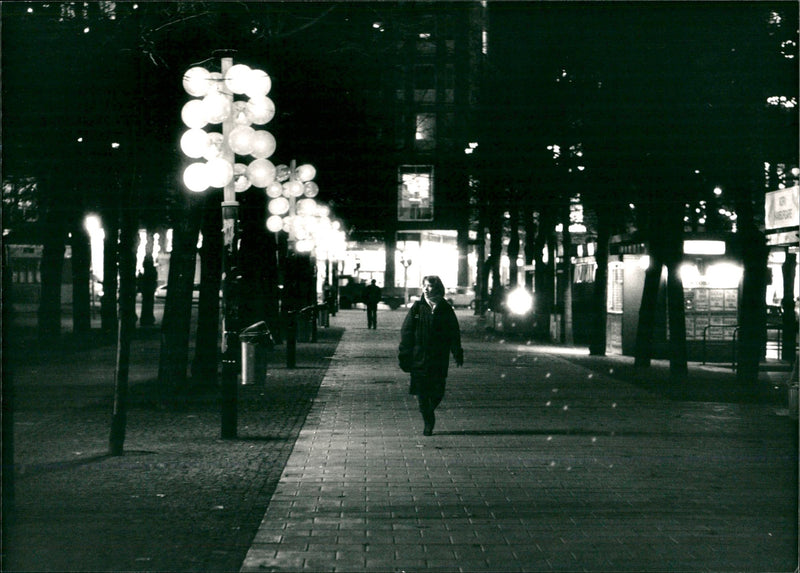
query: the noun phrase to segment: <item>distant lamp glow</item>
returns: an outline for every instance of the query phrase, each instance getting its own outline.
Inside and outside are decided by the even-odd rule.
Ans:
[[[530,292],[523,288],[517,288],[508,293],[506,300],[506,305],[511,313],[517,315],[523,315],[529,312],[533,306],[533,297]]]
[[[289,197],[299,197],[303,195],[304,188],[303,184],[299,181],[292,180],[284,183],[284,196]]]
[[[304,164],[297,167],[297,176],[300,181],[305,182],[313,180],[316,174],[316,169],[310,164]]]
[[[193,192],[202,192],[209,188],[209,184],[206,171],[206,163],[193,163],[184,170],[183,177],[184,183],[189,190]]]
[[[268,197],[273,198],[282,196],[283,188],[282,184],[277,181],[273,181],[266,186],[265,191]]]
[[[722,189],[718,186],[714,188],[713,192],[715,196],[720,196],[722,193]]]
[[[705,276],[707,285],[712,288],[732,288],[738,286],[741,280],[743,273],[743,269],[741,266],[727,262],[713,264],[707,267]]]
[[[697,286],[700,282],[702,277],[696,265],[691,263],[687,263],[679,266],[679,274],[684,287],[692,287]]]
[[[266,225],[267,229],[271,232],[276,233],[280,232],[283,228],[283,218],[278,215],[272,215],[267,218]]]
[[[275,215],[283,215],[289,212],[290,206],[289,200],[284,197],[278,197],[270,200],[268,204],[268,210],[270,214]]]
[[[720,255],[725,254],[726,246],[724,241],[704,240],[685,240],[684,243],[683,250],[685,254],[704,255]]]

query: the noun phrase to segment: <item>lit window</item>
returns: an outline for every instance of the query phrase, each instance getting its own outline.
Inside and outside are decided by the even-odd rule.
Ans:
[[[433,220],[433,166],[427,165],[402,165],[398,170],[398,221],[410,221]]]
[[[417,148],[423,150],[435,148],[436,136],[436,118],[435,114],[429,113],[422,113],[416,115],[416,123],[415,138]]]

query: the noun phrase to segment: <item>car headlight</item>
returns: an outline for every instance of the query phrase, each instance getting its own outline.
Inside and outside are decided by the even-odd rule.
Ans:
[[[523,288],[517,288],[508,293],[506,300],[506,305],[512,314],[521,315],[527,314],[533,307],[533,297],[530,292]]]

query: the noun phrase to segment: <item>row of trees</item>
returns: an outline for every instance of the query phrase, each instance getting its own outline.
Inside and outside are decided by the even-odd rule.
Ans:
[[[74,329],[89,330],[89,240],[82,219],[87,212],[100,213],[106,233],[102,323],[108,334],[127,333],[118,343],[125,349],[134,323],[136,229],[174,229],[169,298],[164,317],[160,377],[166,396],[187,385],[190,302],[198,232],[203,234],[200,316],[193,379],[204,385],[215,379],[219,276],[219,196],[187,196],[178,178],[179,111],[184,99],[179,76],[221,48],[237,50],[241,61],[268,62],[278,114],[271,125],[284,160],[309,158],[317,165],[321,190],[328,203],[347,220],[375,219],[375,194],[356,192],[388,155],[378,143],[381,126],[362,111],[366,91],[377,89],[380,54],[394,49],[370,25],[401,9],[396,5],[264,3],[11,3],[4,8],[4,57],[5,91],[4,202],[39,217],[26,241],[44,245],[39,329],[44,339],[60,333],[60,270],[68,236],[73,254]],[[506,238],[511,261],[522,250],[526,263],[536,263],[538,313],[548,317],[557,297],[552,288],[558,240],[569,250],[569,204],[578,191],[599,239],[592,353],[605,352],[605,279],[608,239],[612,234],[633,227],[654,255],[643,306],[639,363],[648,363],[649,302],[662,266],[668,267],[671,298],[682,293],[677,273],[686,204],[695,205],[716,184],[723,186],[736,219],[746,271],[742,301],[741,380],[754,381],[763,330],[763,299],[766,259],[760,209],[764,188],[764,163],[796,166],[797,96],[795,4],[758,2],[730,6],[591,4],[489,4],[489,53],[482,74],[479,147],[471,167],[478,226],[491,232],[490,261],[495,290],[499,290],[499,261]],[[275,321],[276,258],[259,256],[281,250],[263,227],[263,197],[251,192],[242,196],[243,258],[253,257],[243,284],[253,315]],[[681,304],[671,304],[674,372],[685,376]],[[4,228],[32,228],[6,219],[21,210],[4,209]],[[561,222],[565,231],[559,239],[554,227]]]
[[[490,25],[505,32],[490,47],[482,96],[483,139],[473,167],[478,229],[487,229],[491,237],[489,252],[493,292],[499,291],[499,258],[506,240],[512,278],[520,245],[518,229],[523,228],[525,264],[535,263],[539,338],[548,338],[549,317],[555,305],[555,254],[560,240],[564,253],[570,253],[569,201],[579,195],[591,221],[590,231],[598,241],[591,352],[604,355],[608,243],[612,234],[633,230],[638,242],[646,243],[652,260],[645,282],[636,349],[636,365],[649,366],[657,293],[663,266],[667,269],[671,372],[678,382],[687,378],[683,289],[678,272],[682,257],[683,234],[699,202],[714,204],[712,190],[717,184],[726,191],[717,206],[734,214],[734,221],[713,211],[702,226],[709,230],[736,230],[739,246],[737,253],[745,268],[741,302],[738,377],[742,385],[753,388],[764,341],[767,256],[763,219],[763,197],[767,186],[777,187],[776,165],[784,174],[797,165],[797,15],[795,5],[762,3],[701,9],[694,5],[651,5],[646,10],[630,5],[490,6]],[[566,311],[571,307],[567,288],[558,306]],[[788,297],[787,323],[794,320],[793,297]],[[771,177],[765,178],[765,164],[772,165]],[[513,56],[521,51],[529,57],[522,60]],[[562,224],[561,238],[553,229]]]

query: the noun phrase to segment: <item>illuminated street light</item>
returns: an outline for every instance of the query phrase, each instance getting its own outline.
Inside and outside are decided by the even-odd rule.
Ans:
[[[183,88],[192,98],[182,108],[181,117],[188,130],[181,136],[180,147],[188,158],[202,160],[188,164],[183,174],[183,182],[191,192],[202,192],[210,187],[223,188],[222,216],[223,242],[223,299],[221,432],[221,438],[235,438],[237,434],[237,389],[239,332],[238,301],[234,295],[240,272],[238,266],[238,202],[235,195],[253,186],[266,189],[275,180],[276,168],[268,159],[275,150],[275,138],[268,132],[252,128],[251,124],[262,125],[269,122],[275,114],[275,105],[267,96],[271,88],[271,79],[265,71],[252,69],[244,64],[234,64],[231,57],[222,57],[220,74],[197,66],[186,71],[183,77]],[[253,157],[248,164],[237,162],[237,158]],[[215,127],[206,127],[221,125],[221,132]]]

